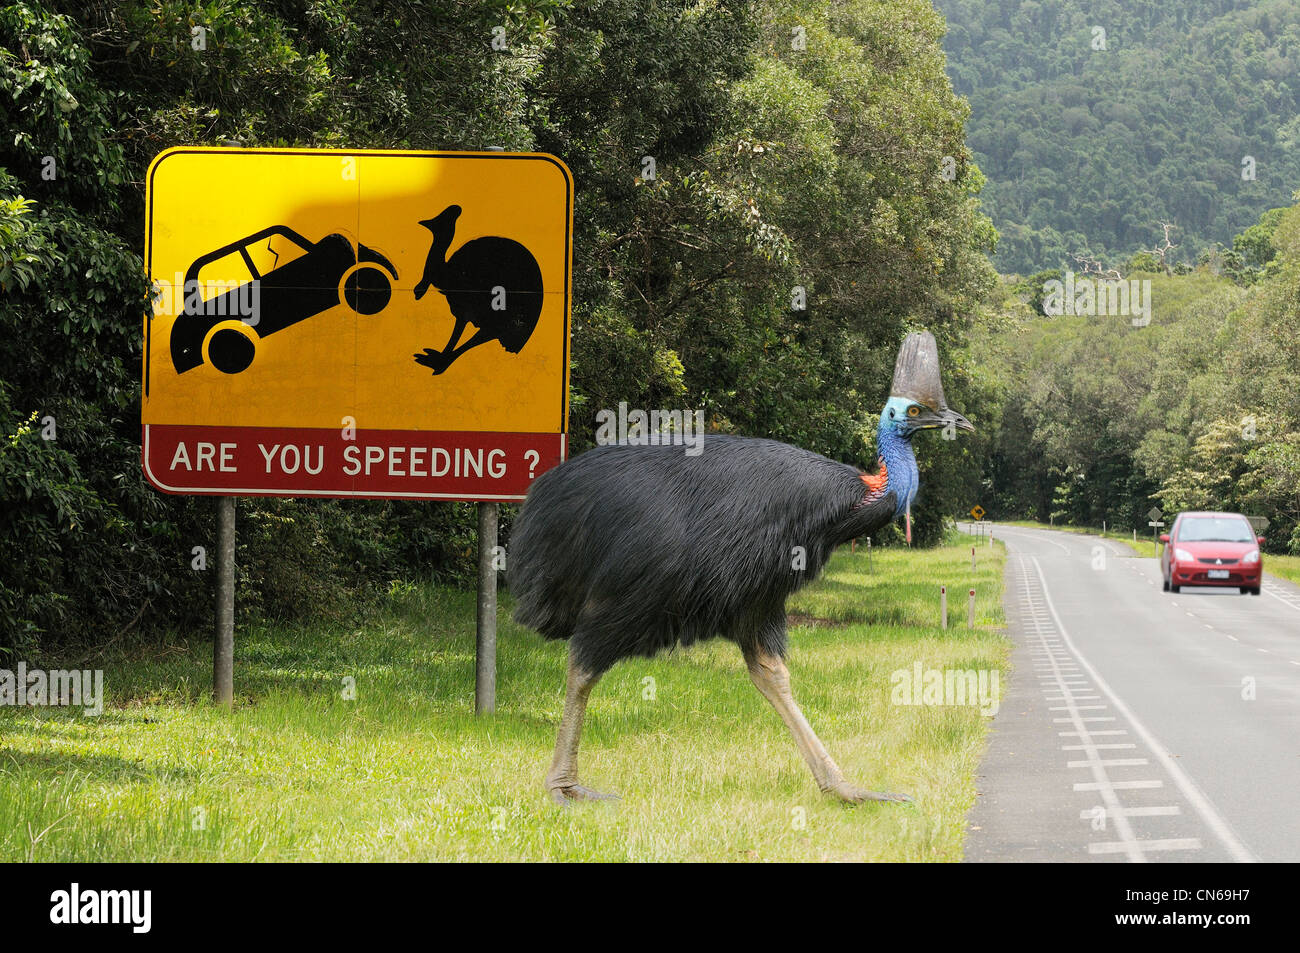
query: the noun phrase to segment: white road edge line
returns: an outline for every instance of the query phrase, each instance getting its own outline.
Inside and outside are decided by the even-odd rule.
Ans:
[[[1044,599],[1064,641],[1081,665],[1090,673],[1097,687],[1110,698],[1113,704],[1162,764],[1178,788],[1236,862],[1253,863],[1258,860],[1239,838],[1201,790],[1182,769],[1164,747],[1116,694],[1079,650],[1066,629],[1055,606],[1038,559],[1031,556],[1042,590]]]

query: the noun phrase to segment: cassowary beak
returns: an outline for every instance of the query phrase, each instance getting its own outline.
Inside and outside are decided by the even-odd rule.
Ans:
[[[945,408],[942,413],[944,420],[943,427],[950,424],[955,425],[956,429],[971,432],[975,431],[973,424],[961,414],[949,408]]]
[[[907,422],[915,429],[947,428],[951,426],[957,429],[974,432],[975,428],[963,415],[950,408],[944,407],[936,412],[927,410],[913,417],[909,417]]]

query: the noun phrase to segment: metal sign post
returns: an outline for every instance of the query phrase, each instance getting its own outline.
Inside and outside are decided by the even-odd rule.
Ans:
[[[222,496],[217,499],[217,558],[216,617],[214,637],[213,702],[228,709],[233,708],[233,658],[235,573],[234,569],[236,500],[233,496]]]
[[[478,503],[478,587],[476,629],[475,712],[480,715],[495,712],[497,582],[495,558],[498,536],[499,504],[492,502]]]
[[[1153,528],[1153,546],[1155,555],[1159,556],[1158,528],[1165,525],[1164,521],[1152,520],[1147,524]]]
[[[1157,507],[1153,507],[1148,513],[1149,520],[1148,525],[1153,528],[1153,549],[1155,557],[1159,557],[1158,528],[1166,524],[1161,521],[1162,511]]]

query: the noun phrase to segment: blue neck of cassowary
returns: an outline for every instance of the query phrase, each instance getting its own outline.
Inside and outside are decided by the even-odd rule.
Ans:
[[[909,434],[902,434],[882,416],[877,438],[878,455],[885,465],[887,474],[886,492],[895,492],[897,501],[895,517],[901,516],[906,512],[915,496],[919,485],[919,473]]]

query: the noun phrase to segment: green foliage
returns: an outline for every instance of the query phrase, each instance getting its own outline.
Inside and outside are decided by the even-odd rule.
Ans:
[[[0,628],[10,635],[1,649],[27,649],[36,635],[48,624],[59,621],[67,612],[69,597],[62,591],[47,584],[50,579],[78,573],[79,547],[104,513],[102,505],[85,486],[74,457],[43,437],[36,411],[12,431],[0,433],[0,499],[6,504],[0,511],[0,564],[7,568],[0,582]],[[6,387],[0,383],[0,412],[6,420],[13,418]]]
[[[1266,209],[1286,204],[1300,176],[1300,10],[1292,0],[1181,0],[1177,3],[1064,0],[935,0],[949,22],[945,45],[956,90],[971,101],[970,146],[991,182],[983,198],[1002,237],[996,261],[1001,271],[1023,273],[1070,264],[1077,253],[1116,265],[1162,240],[1161,222],[1176,224],[1174,261],[1193,263],[1201,252],[1252,225]],[[1093,49],[1098,26],[1105,29],[1106,50]],[[1244,178],[1246,156],[1254,159],[1254,179]]]
[[[1225,509],[1269,518],[1268,543],[1276,551],[1295,550],[1300,512],[1300,263],[1300,206],[1267,213],[1235,247],[1249,249],[1249,262],[1265,264],[1246,289],[1205,266],[1188,275],[1152,276],[1152,324],[1134,328],[1126,317],[1020,317],[980,338],[975,351],[1001,381],[999,438],[985,465],[985,477],[994,492],[992,514],[1097,526],[1102,524],[1142,527],[1153,503],[1169,514],[1186,509]]]
[[[0,563],[7,645],[21,626],[26,652],[64,642],[99,643],[130,630],[207,627],[212,573],[191,569],[194,546],[215,547],[211,501],[158,494],[139,473],[140,322],[149,302],[141,264],[144,171],[157,152],[176,144],[219,143],[535,150],[559,154],[576,176],[571,448],[579,452],[593,441],[595,411],[612,406],[704,408],[711,429],[776,437],[870,467],[875,413],[883,402],[898,341],[909,327],[930,327],[939,339],[950,401],[978,423],[997,392],[973,370],[963,345],[980,302],[997,283],[986,257],[997,237],[977,202],[985,180],[964,145],[965,104],[951,90],[940,45],[942,21],[924,0],[801,0],[793,5],[739,0],[397,0],[37,2],[0,6],[0,117],[13,134],[0,139],[1,430],[18,440],[3,465],[6,545],[34,558]],[[240,611],[245,617],[340,618],[394,583],[430,577],[464,584],[473,579],[474,509],[465,505],[253,499],[239,504]],[[979,462],[970,442],[932,440],[920,447],[926,491],[916,510],[916,539],[937,541],[945,518],[965,510]],[[22,429],[33,413],[57,420],[58,442],[43,442]],[[792,48],[792,26],[804,28],[805,48]],[[645,156],[656,160],[655,179],[642,178]]]

